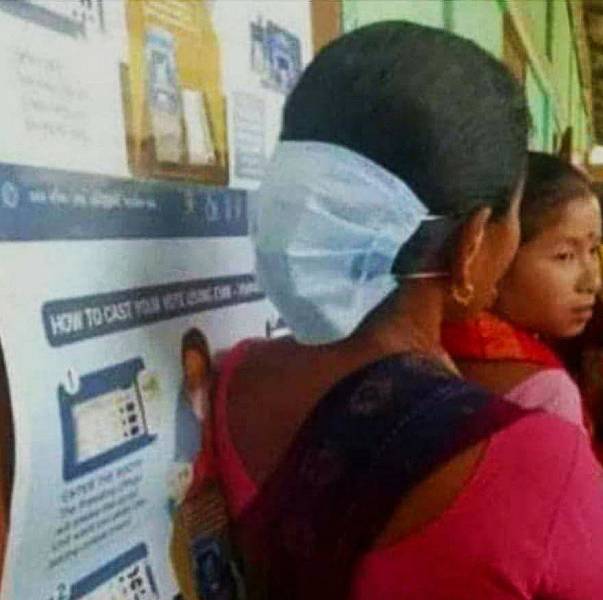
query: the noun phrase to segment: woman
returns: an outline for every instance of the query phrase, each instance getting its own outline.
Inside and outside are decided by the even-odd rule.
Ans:
[[[215,398],[214,428],[217,459],[231,516],[238,524],[244,550],[266,583],[265,598],[444,599],[597,598],[603,586],[603,491],[586,440],[578,428],[555,417],[518,409],[461,380],[439,337],[443,319],[463,319],[484,308],[517,249],[519,200],[526,157],[527,113],[521,89],[501,65],[472,43],[442,31],[402,22],[385,22],[362,28],[335,41],[314,59],[287,101],[281,139],[259,194],[255,241],[258,273],[263,287],[293,332],[294,338],[245,342],[233,349],[223,366]]]
[[[205,421],[209,410],[208,401],[213,376],[210,349],[205,335],[198,328],[190,328],[183,337],[180,350],[183,376],[183,380],[176,407],[174,464],[169,476],[170,499],[169,503],[171,512],[182,502],[193,478],[193,464],[202,445]]]
[[[588,178],[572,165],[554,156],[532,151],[529,156],[528,169],[521,206],[521,244],[510,268],[499,286],[499,295],[492,313],[484,313],[474,320],[444,326],[444,344],[468,379],[476,381],[524,407],[547,410],[579,425],[583,422],[580,392],[552,348],[556,341],[582,334],[591,316],[601,282],[598,250],[601,240],[601,211]]]

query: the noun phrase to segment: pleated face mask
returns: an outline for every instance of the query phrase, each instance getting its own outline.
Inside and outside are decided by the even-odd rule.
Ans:
[[[371,311],[397,288],[397,277],[431,277],[446,274],[436,270],[412,271],[403,248],[425,222],[448,221],[441,217],[433,216],[405,183],[372,161],[343,147],[317,142],[280,142],[268,167],[263,183],[252,199],[254,214],[252,228],[256,257],[256,266],[259,282],[290,328],[297,341],[306,344],[326,344],[347,338]]]

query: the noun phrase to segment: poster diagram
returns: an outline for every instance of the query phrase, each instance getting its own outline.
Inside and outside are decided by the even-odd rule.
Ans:
[[[302,69],[301,46],[300,41],[297,36],[269,20],[265,24],[261,16],[250,24],[251,52],[250,60],[252,71],[260,76],[262,84],[285,94],[291,90],[301,73]]]
[[[149,562],[147,548],[144,544],[140,544],[74,584],[71,588],[69,600],[161,600]]]
[[[128,65],[122,66],[122,84],[127,127],[127,141],[130,166],[135,175],[147,177],[165,176],[190,179],[215,184],[226,184],[227,177],[226,122],[221,74],[221,61],[217,38],[205,0],[172,0],[165,2],[127,0],[127,20],[130,52]]]
[[[247,179],[259,181],[263,174],[267,160],[266,149],[266,103],[261,96],[239,91],[231,94],[229,101],[229,127],[232,138],[232,150],[233,170],[238,181]]]
[[[148,394],[144,397],[138,383],[139,374],[144,370],[144,362],[140,359],[134,359],[125,363],[86,375],[78,382],[73,382],[77,390],[70,394],[62,383],[58,389],[64,448],[63,477],[68,481],[84,475],[123,457],[153,442],[157,438],[151,427],[151,413],[158,410],[156,399],[152,397],[150,403]]]
[[[147,90],[151,120],[151,129],[154,142],[156,159],[160,162],[180,163],[184,157],[184,129],[182,125],[182,99],[180,93],[180,85],[176,63],[174,38],[169,32],[158,28],[153,28],[146,31],[145,48],[145,63],[147,71]]]
[[[85,37],[91,33],[103,33],[105,29],[105,0],[62,0],[58,2],[50,2],[46,0],[16,0],[1,3],[1,10],[8,12],[24,20],[66,35]]]
[[[283,3],[259,0],[218,0],[208,5],[218,37],[223,76],[222,83],[227,109],[227,116],[229,183],[234,187],[251,190],[256,189],[263,175],[266,164],[280,135],[282,110],[287,97],[312,55],[311,26],[311,8],[309,0],[299,0],[287,3],[287,9],[283,10]]]

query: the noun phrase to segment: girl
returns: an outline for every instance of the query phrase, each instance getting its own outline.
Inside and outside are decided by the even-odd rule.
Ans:
[[[558,339],[574,337],[583,332],[592,315],[597,292],[600,287],[600,266],[598,250],[601,239],[601,217],[599,205],[586,176],[570,164],[554,156],[533,152],[529,154],[528,169],[521,206],[521,245],[509,270],[500,284],[498,297],[492,313],[484,313],[474,320],[457,324],[448,324],[444,329],[444,343],[467,378],[480,383],[489,389],[524,407],[544,409],[577,424],[583,421],[579,390],[548,343]]]
[[[243,550],[265,584],[264,598],[426,600],[559,598],[581,600],[598,598],[603,587],[603,485],[586,440],[578,428],[552,415],[524,411],[462,380],[441,344],[442,320],[465,319],[483,309],[517,249],[519,197],[526,159],[527,111],[520,87],[502,65],[472,43],[445,32],[403,22],[383,22],[347,34],[318,53],[286,102],[281,139],[259,192],[254,240],[259,280],[292,331],[293,338],[243,342],[233,349],[223,363],[214,400],[213,426],[217,462],[231,518],[237,525]],[[219,598],[220,583],[213,579],[211,588]]]

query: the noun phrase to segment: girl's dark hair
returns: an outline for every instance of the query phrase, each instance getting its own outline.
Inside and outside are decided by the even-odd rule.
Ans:
[[[505,213],[525,167],[529,116],[522,88],[503,65],[472,42],[443,31],[401,21],[387,21],[363,27],[336,40],[322,50],[301,77],[285,105],[282,140],[317,141],[341,145],[373,160],[403,180],[433,213],[444,215],[467,214],[484,205],[492,206],[496,215]]]
[[[522,243],[528,242],[541,231],[545,223],[553,214],[556,209],[575,199],[589,196],[594,193],[590,180],[587,176],[568,162],[556,156],[538,152],[530,152],[528,156],[528,165],[521,207],[521,235]]]
[[[211,355],[208,342],[206,336],[197,328],[191,328],[183,336],[181,344],[181,358],[183,362],[184,360],[185,353],[192,350],[198,352],[204,359],[208,368],[211,368]]]

